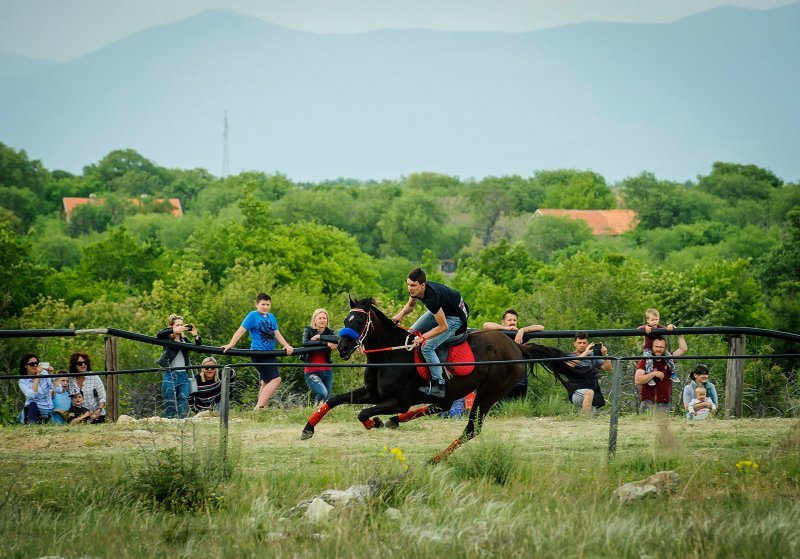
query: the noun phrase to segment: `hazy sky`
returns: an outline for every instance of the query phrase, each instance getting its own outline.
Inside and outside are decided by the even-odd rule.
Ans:
[[[322,33],[347,33],[386,28],[422,28],[460,30],[488,30],[518,32],[588,21],[647,22],[667,22],[723,5],[766,9],[793,3],[798,0],[393,0],[20,0],[0,0],[0,52],[64,61],[89,53],[115,40],[153,26],[184,18],[209,9],[228,8],[291,28]]]

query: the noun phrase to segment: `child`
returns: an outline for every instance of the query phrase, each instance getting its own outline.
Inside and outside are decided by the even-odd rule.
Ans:
[[[89,423],[92,412],[83,406],[83,397],[82,393],[78,392],[71,395],[71,406],[67,413],[66,419],[71,425],[84,422]]]
[[[695,389],[695,396],[689,404],[687,418],[694,420],[704,420],[708,418],[710,414],[716,413],[717,408],[713,401],[707,398],[707,390],[702,386],[697,386]],[[708,403],[710,406],[697,407],[702,403]]]
[[[646,309],[645,324],[638,327],[638,329],[644,329],[645,333],[642,353],[646,356],[652,356],[652,346],[654,337],[650,335],[652,329],[657,328],[671,331],[675,328],[673,324],[669,324],[665,326],[659,323],[660,319],[660,315],[659,311],[653,308]],[[670,359],[668,361],[672,382],[680,383],[680,377],[677,375],[674,360]],[[651,379],[647,384],[650,386],[655,386],[655,380]]]
[[[250,312],[246,316],[228,344],[222,346],[224,352],[235,346],[245,332],[249,332],[251,340],[250,350],[274,351],[276,340],[281,343],[287,355],[292,355],[293,347],[288,344],[280,332],[275,316],[269,312],[271,308],[271,297],[265,293],[260,293],[257,297],[255,303],[256,310]],[[255,409],[262,409],[266,408],[270,398],[277,389],[281,382],[280,372],[276,365],[276,357],[255,355],[252,358],[253,362],[262,364],[255,366],[260,376],[260,389]]]
[[[63,425],[67,423],[66,419],[68,411],[71,406],[71,400],[68,391],[69,377],[62,376],[57,379],[55,387],[55,392],[53,396],[53,412],[51,416],[51,423]],[[58,374],[66,374],[66,371],[60,370]]]

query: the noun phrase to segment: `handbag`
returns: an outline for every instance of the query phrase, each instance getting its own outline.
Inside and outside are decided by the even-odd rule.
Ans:
[[[193,375],[189,377],[190,393],[196,393],[198,390],[198,386],[196,378]]]

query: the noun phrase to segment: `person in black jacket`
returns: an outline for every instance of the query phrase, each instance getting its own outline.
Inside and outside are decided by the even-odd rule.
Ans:
[[[185,368],[190,365],[189,351],[173,347],[165,346],[161,355],[157,360],[158,365],[164,368],[162,384],[162,394],[164,402],[164,417],[169,418],[185,418],[188,412],[188,402],[190,391],[190,384]],[[184,335],[187,331],[192,336],[196,345],[201,345],[202,341],[195,326],[191,324],[184,324],[184,319],[181,315],[172,314],[169,318],[168,327],[159,331],[157,335],[157,339],[169,339],[183,343],[191,343]]]
[[[300,358],[308,364],[304,370],[306,383],[315,396],[315,406],[325,402],[330,398],[333,380],[331,353],[337,346],[332,343],[325,343],[320,340],[320,335],[334,335],[333,331],[328,327],[329,317],[328,312],[324,309],[317,309],[312,314],[310,326],[305,327],[302,337],[303,345],[319,345],[321,350],[305,355]]]

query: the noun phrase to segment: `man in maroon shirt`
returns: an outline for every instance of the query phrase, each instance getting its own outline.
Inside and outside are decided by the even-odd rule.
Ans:
[[[643,359],[638,362],[635,378],[636,385],[641,387],[640,404],[640,412],[647,410],[660,410],[668,413],[670,408],[672,381],[670,377],[673,372],[669,364],[669,360],[662,357],[670,355],[666,349],[666,341],[660,337],[655,337],[652,344],[653,359]],[[677,336],[679,348],[671,355],[678,356],[685,354],[688,349],[684,336]],[[654,386],[647,385],[650,380],[656,381]]]

